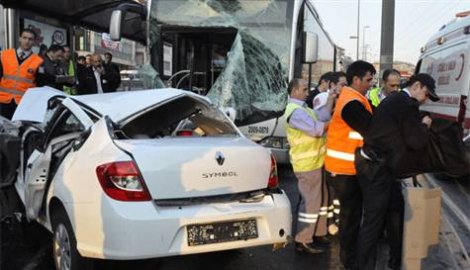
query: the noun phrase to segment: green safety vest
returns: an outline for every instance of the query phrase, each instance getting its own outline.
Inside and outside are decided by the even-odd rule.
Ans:
[[[374,88],[370,90],[369,94],[369,98],[371,102],[374,107],[378,107],[378,106],[380,103],[381,102],[379,98],[379,93],[381,89],[379,88]]]
[[[292,128],[288,123],[288,120],[295,109],[302,109],[316,121],[317,119],[315,112],[311,109],[307,107],[303,107],[297,104],[289,102],[287,105],[284,115],[287,137],[290,147],[289,153],[294,172],[305,172],[314,170],[322,167],[323,166],[326,150],[325,146],[326,140],[326,136],[318,137],[312,137],[300,130]]]

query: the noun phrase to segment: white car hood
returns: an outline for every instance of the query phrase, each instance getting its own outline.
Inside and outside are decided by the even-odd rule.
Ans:
[[[105,115],[109,116],[113,122],[118,123],[128,117],[139,113],[160,103],[182,95],[190,95],[206,101],[208,103],[208,99],[190,92],[176,89],[166,88],[168,89],[158,89],[134,91],[129,91],[109,93],[75,96],[71,97],[75,100],[91,108],[104,116]]]
[[[55,96],[61,96],[68,97],[67,94],[59,90],[46,86],[44,87],[30,88],[24,95],[15,112],[12,118],[12,121],[27,121],[38,122],[43,123],[47,109],[48,104],[48,100]]]

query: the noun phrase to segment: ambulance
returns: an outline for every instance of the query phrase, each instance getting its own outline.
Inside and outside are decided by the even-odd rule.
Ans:
[[[470,108],[468,105],[468,98],[470,94],[470,11],[457,13],[455,18],[447,24],[441,27],[437,33],[433,35],[425,45],[420,49],[422,53],[416,67],[416,73],[429,73],[436,81],[436,90],[441,99],[437,102],[428,102],[421,107],[422,110],[430,112],[436,117],[444,118],[461,123],[464,128],[464,139],[469,147],[470,145]]]

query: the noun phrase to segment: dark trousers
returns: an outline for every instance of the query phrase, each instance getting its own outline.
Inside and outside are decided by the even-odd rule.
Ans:
[[[340,259],[345,268],[354,268],[356,264],[356,254],[357,240],[362,214],[362,196],[356,176],[352,175],[333,175],[327,171],[327,182],[333,187],[340,202],[339,238],[340,240]]]
[[[389,267],[394,269],[398,269],[401,265],[402,252],[402,248],[404,213],[404,200],[402,192],[402,186],[400,181],[394,180],[391,186],[390,199],[387,211],[385,222],[385,228],[387,236],[387,240],[390,246],[390,256]]]
[[[10,120],[11,120],[12,117],[15,111],[17,106],[14,100],[12,99],[10,103],[0,103],[0,115]]]
[[[362,270],[374,270],[375,268],[377,253],[377,246],[379,238],[384,229],[385,220],[390,201],[390,193],[394,178],[385,165],[385,160],[380,160],[372,161],[365,158],[356,150],[355,162],[359,184],[363,197],[363,219],[359,233],[357,247],[358,251],[357,258],[358,268]]]

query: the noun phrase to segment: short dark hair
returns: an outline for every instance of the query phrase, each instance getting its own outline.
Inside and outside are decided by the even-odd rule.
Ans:
[[[333,74],[331,78],[330,83],[338,84],[337,83],[339,82],[339,78],[342,77],[346,77],[346,74],[344,72],[340,71],[336,72],[333,72]]]
[[[77,59],[77,61],[86,61],[86,57],[84,56],[78,56]]]
[[[33,35],[35,40],[37,38],[37,34],[36,33],[33,29],[29,28],[25,28],[21,30],[20,33],[20,37],[21,37],[23,33],[29,33]]]
[[[298,78],[293,78],[290,82],[287,89],[289,96],[292,93],[293,89],[299,87],[300,84],[301,86],[301,83],[302,79]]]
[[[114,58],[113,57],[113,56],[110,52],[106,52],[104,53],[105,57],[107,55],[109,55],[110,59]]]
[[[50,52],[55,52],[60,51],[65,52],[63,46],[56,44],[52,44],[48,49],[47,51]]]
[[[370,63],[365,61],[359,60],[354,62],[348,67],[346,74],[347,81],[349,85],[351,85],[354,77],[356,76],[360,78],[361,79],[365,76],[367,72],[370,72],[372,76],[373,75],[377,72],[374,66]]]
[[[318,84],[321,84],[322,81],[330,82],[333,78],[334,76],[334,72],[327,72],[323,74],[322,74],[319,80]]]
[[[389,76],[395,74],[393,75],[398,75],[400,78],[400,72],[398,70],[394,69],[385,69],[382,75],[382,79],[384,82],[387,81]]]

